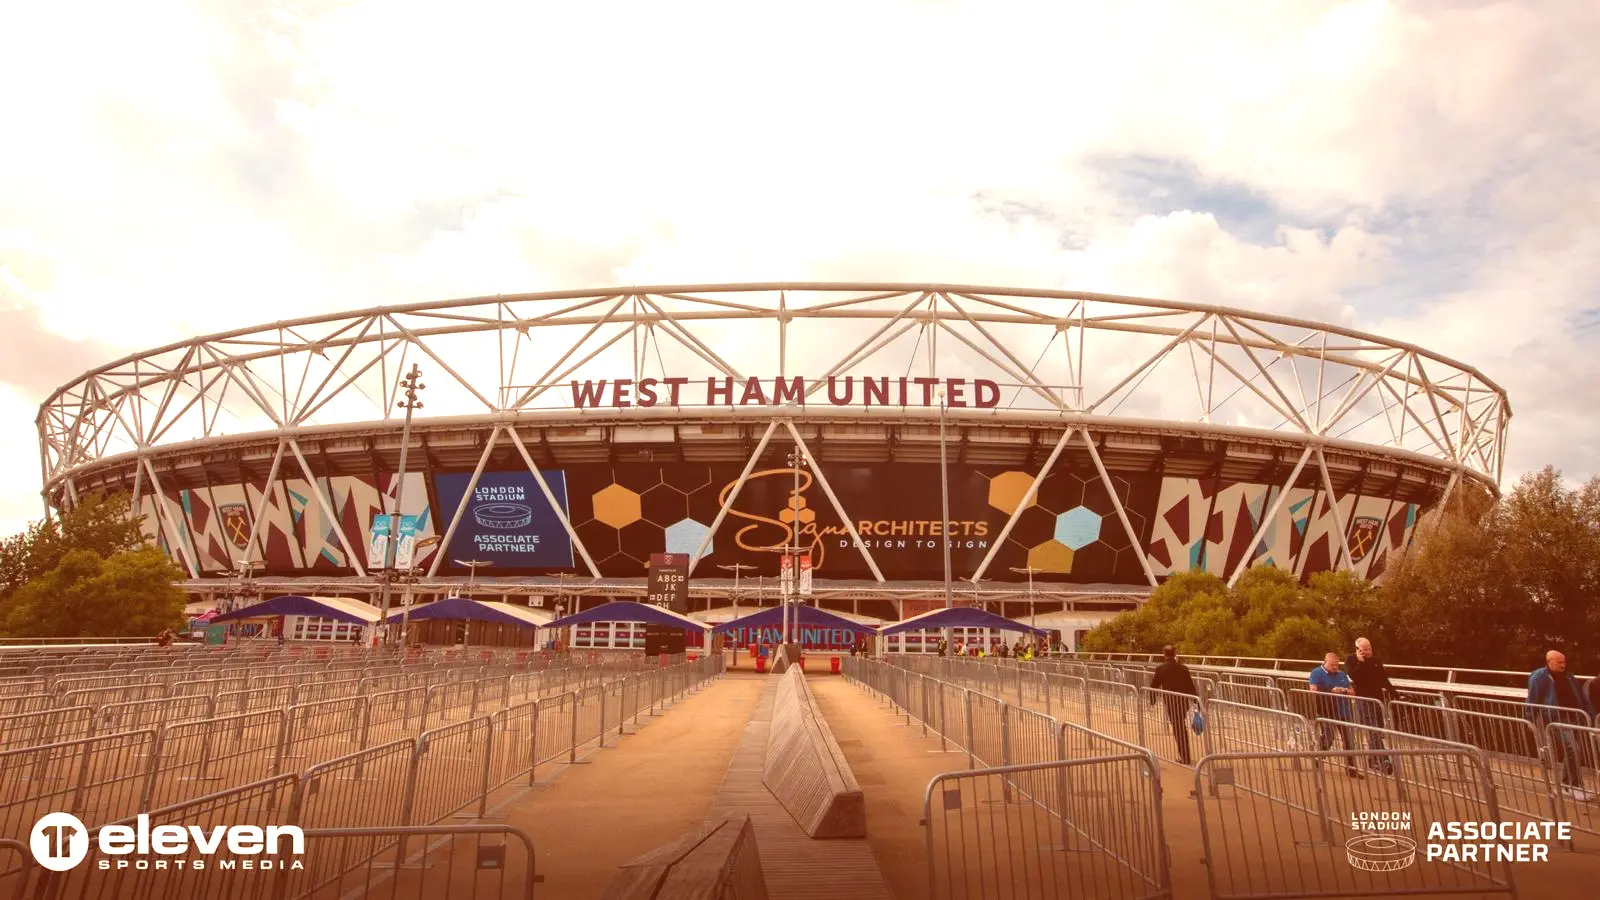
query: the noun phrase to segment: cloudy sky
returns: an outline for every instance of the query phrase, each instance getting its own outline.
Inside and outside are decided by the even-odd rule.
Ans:
[[[1600,471],[1600,421],[1590,410],[1600,379],[1600,56],[1600,5],[1591,0],[1386,2],[1002,2],[635,3],[183,2],[8,4],[0,14],[0,427],[0,532],[40,515],[35,414],[48,391],[100,362],[188,335],[317,312],[460,296],[627,284],[753,280],[915,280],[1068,288],[1221,303],[1335,321],[1424,345],[1477,366],[1512,394],[1509,476],[1552,462],[1577,479]]]

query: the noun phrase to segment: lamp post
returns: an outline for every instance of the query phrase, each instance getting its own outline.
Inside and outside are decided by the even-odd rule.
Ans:
[[[416,580],[415,572],[420,552],[425,548],[438,544],[443,540],[440,536],[435,535],[418,542],[413,553],[412,564],[408,569],[405,576],[405,591],[402,601],[402,618],[399,636],[402,649],[407,647],[410,608],[412,587]]]
[[[252,580],[252,573],[256,570],[264,567],[264,562],[246,559],[238,561],[237,570],[239,577],[239,584],[230,603],[231,608],[223,612],[230,612],[234,609],[242,608],[247,605],[246,599],[253,595],[254,587]],[[286,616],[280,624],[280,632],[286,631]]]
[[[939,403],[939,443],[942,523],[941,532],[943,547],[944,604],[947,611],[953,608],[951,545],[948,533],[950,521],[948,478],[948,460],[946,438],[946,411],[947,403],[946,390],[942,385],[937,392]],[[946,646],[950,645],[951,630],[947,625],[942,631],[942,638]]]
[[[397,407],[405,410],[398,470],[398,478],[394,511],[389,516],[388,538],[383,562],[381,612],[380,622],[386,622],[390,611],[391,585],[393,579],[397,547],[401,537],[402,506],[407,469],[407,457],[409,446],[409,434],[414,411],[425,406],[416,395],[426,387],[420,381],[420,367],[414,363],[410,370],[400,383],[406,397],[397,403]]]
[[[809,462],[805,454],[798,447],[787,456],[787,461],[793,472],[793,491],[790,502],[792,546],[786,548],[786,553],[791,555],[792,568],[788,591],[782,592],[784,607],[782,622],[782,641],[786,646],[792,640],[794,612],[791,607],[798,594],[800,539],[800,509],[796,503],[800,495],[800,469]]]
[[[739,583],[740,573],[746,570],[754,570],[756,566],[735,563],[733,564],[719,565],[718,568],[725,571],[732,571],[734,575],[734,585],[732,595],[732,602],[734,619],[738,620]],[[733,664],[737,666],[737,641],[733,646]]]
[[[493,566],[493,561],[469,560],[465,561],[459,560],[454,560],[455,564],[469,568],[469,582],[467,590],[468,594],[467,599],[471,599],[476,572],[480,568]],[[470,620],[467,619],[463,633],[463,646],[467,645],[470,634]]]
[[[1044,571],[1031,566],[1025,567],[1011,567],[1009,571],[1019,574],[1026,574],[1028,578],[1028,591],[1030,614],[1030,627],[1036,627],[1036,600],[1034,589],[1033,575]]]

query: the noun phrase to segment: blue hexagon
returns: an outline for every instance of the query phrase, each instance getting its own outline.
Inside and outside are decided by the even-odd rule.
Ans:
[[[1057,516],[1054,532],[1054,539],[1072,550],[1076,551],[1096,542],[1099,538],[1103,519],[1101,515],[1083,506],[1077,506]]]
[[[697,551],[709,532],[709,527],[695,520],[685,518],[665,528],[665,552],[692,555]],[[704,555],[712,554],[714,542],[707,542]]]

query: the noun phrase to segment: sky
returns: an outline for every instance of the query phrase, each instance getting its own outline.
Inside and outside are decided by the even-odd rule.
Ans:
[[[1311,317],[1419,344],[1477,367],[1509,391],[1512,408],[1506,480],[1551,463],[1575,481],[1600,473],[1600,420],[1590,410],[1600,379],[1600,55],[1600,5],[1588,0],[1529,3],[1230,0],[1206,2],[819,2],[798,6],[688,0],[676,3],[174,2],[64,2],[0,7],[0,467],[0,534],[40,517],[36,408],[56,386],[121,355],[203,333],[316,313],[455,297],[634,284],[838,280],[976,283],[1152,296]]]

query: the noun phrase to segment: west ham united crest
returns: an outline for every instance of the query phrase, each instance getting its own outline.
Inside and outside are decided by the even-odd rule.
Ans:
[[[1375,549],[1382,525],[1382,521],[1374,517],[1359,517],[1354,520],[1349,545],[1352,563],[1359,563]]]
[[[244,504],[227,504],[219,506],[219,513],[224,534],[236,547],[243,549],[247,548],[249,536],[249,523],[247,509]]]

